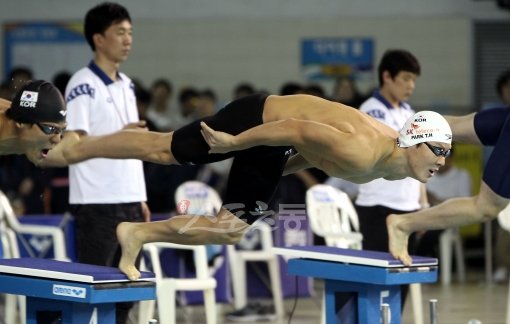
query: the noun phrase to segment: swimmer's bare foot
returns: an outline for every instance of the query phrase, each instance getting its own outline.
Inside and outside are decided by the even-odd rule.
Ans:
[[[393,257],[403,262],[407,266],[411,266],[412,262],[412,258],[408,255],[408,240],[409,236],[399,225],[403,222],[403,217],[400,215],[389,215],[386,219],[386,221],[389,239],[389,250]]]
[[[137,257],[141,249],[143,244],[138,240],[134,234],[135,226],[136,228],[137,223],[122,222],[118,225],[116,231],[118,240],[121,246],[122,251],[122,255],[119,264],[119,269],[131,280],[136,280],[140,278],[141,274],[136,268],[135,263]]]

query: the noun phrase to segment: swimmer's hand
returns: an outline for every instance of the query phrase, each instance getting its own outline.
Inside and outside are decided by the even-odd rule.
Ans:
[[[412,259],[408,253],[408,244],[409,234],[407,233],[399,226],[401,222],[403,217],[398,215],[389,215],[386,219],[386,223],[388,232],[389,240],[389,251],[394,258],[399,260],[404,263],[407,267],[412,265]]]
[[[237,150],[236,149],[235,136],[229,134],[224,132],[216,131],[211,128],[202,121],[200,124],[202,128],[201,133],[203,137],[209,146],[210,148],[209,153],[225,153]]]

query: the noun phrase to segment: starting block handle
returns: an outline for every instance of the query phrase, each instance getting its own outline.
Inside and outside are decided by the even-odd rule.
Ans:
[[[390,324],[391,314],[391,313],[389,305],[390,304],[385,303],[381,304],[381,323],[384,324]]]
[[[430,324],[437,324],[437,299],[431,299],[430,301],[429,299],[430,313]]]

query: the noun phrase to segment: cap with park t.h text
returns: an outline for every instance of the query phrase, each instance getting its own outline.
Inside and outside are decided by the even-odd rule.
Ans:
[[[425,142],[437,142],[451,144],[452,140],[452,132],[448,123],[444,117],[437,113],[432,111],[422,111],[415,114],[408,119],[403,127],[400,131],[398,141],[398,147],[408,147]]]

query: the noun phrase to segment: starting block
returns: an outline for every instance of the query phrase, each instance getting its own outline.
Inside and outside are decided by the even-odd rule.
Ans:
[[[326,324],[342,323],[353,323],[366,324],[381,323],[381,304],[388,304],[390,309],[391,324],[401,324],[401,306],[400,285],[415,283],[429,283],[437,281],[437,259],[413,256],[413,265],[409,267],[404,266],[400,261],[393,258],[389,253],[363,250],[355,250],[324,246],[302,246],[286,248],[273,248],[274,253],[281,255],[288,259],[288,272],[293,275],[314,277],[325,281],[325,296]],[[353,297],[345,305],[337,307],[336,293],[350,293]]]
[[[131,281],[117,268],[34,258],[21,258],[17,259],[0,259],[0,293],[3,293],[26,296],[26,324],[49,323],[76,324],[80,323],[93,324],[106,324],[115,323],[115,303],[123,302],[155,299],[155,278],[153,273],[143,271],[141,278],[137,281]]]

